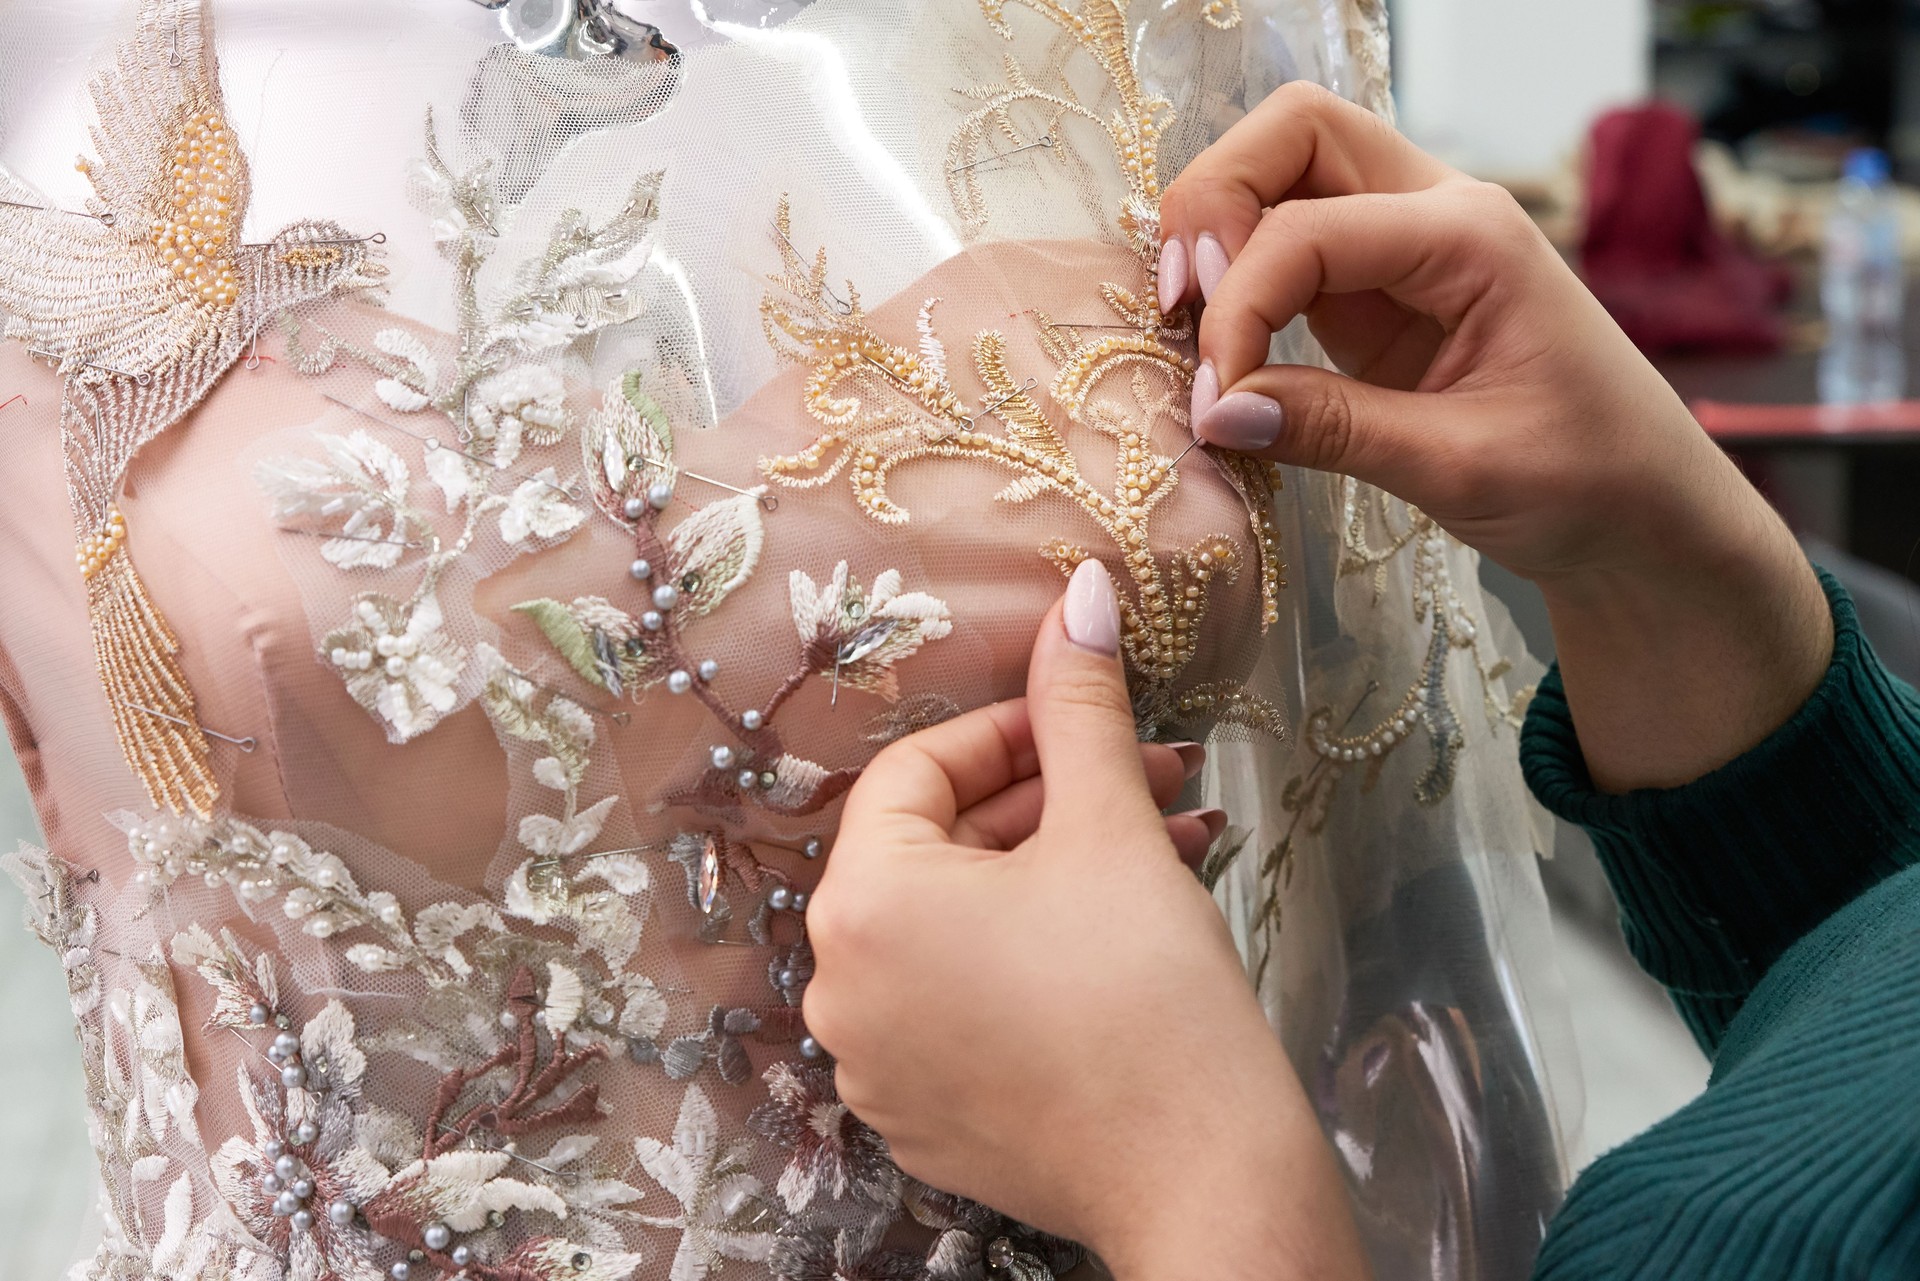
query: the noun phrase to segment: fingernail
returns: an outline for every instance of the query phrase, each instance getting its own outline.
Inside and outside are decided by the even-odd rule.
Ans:
[[[1225,810],[1215,808],[1209,808],[1185,812],[1174,816],[1192,818],[1200,821],[1206,826],[1210,841],[1217,841],[1224,832],[1228,823],[1228,816]]]
[[[1091,558],[1081,562],[1071,577],[1065,598],[1064,623],[1068,637],[1075,644],[1090,651],[1110,656],[1117,654],[1119,639],[1119,615],[1117,599],[1109,574],[1101,561]]]
[[[1201,363],[1193,378],[1190,426],[1196,427],[1200,420],[1219,400],[1220,386],[1217,373],[1209,360]]]
[[[1204,767],[1207,757],[1207,749],[1197,742],[1176,742],[1163,745],[1175,751],[1183,764],[1184,778],[1189,781],[1196,777]]]
[[[1265,396],[1249,392],[1233,392],[1218,400],[1195,425],[1195,434],[1212,444],[1235,451],[1250,452],[1264,449],[1274,444],[1284,425],[1284,411],[1277,402]]]
[[[1197,240],[1195,254],[1196,275],[1204,298],[1210,301],[1214,293],[1228,269],[1229,263],[1227,255],[1221,242],[1210,233],[1202,233]]]
[[[1159,307],[1163,317],[1170,315],[1177,308],[1186,289],[1188,270],[1187,253],[1183,240],[1175,238],[1166,242],[1162,247],[1157,270]]]

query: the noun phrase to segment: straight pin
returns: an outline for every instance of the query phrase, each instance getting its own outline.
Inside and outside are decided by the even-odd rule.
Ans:
[[[765,511],[772,512],[778,509],[778,499],[773,494],[762,492],[758,493],[697,473],[677,467],[671,461],[647,455],[639,455],[631,463],[677,470],[679,475],[743,496],[754,498]],[[640,469],[630,463],[630,470]]]
[[[416,433],[326,393],[322,393],[322,398],[342,408],[398,433],[421,442],[431,450],[447,450],[478,464],[499,469],[489,460],[469,452],[446,445],[436,437]],[[577,487],[564,487],[540,480],[543,486],[573,501],[579,501],[582,496]],[[523,478],[536,481],[536,476]]]
[[[851,302],[840,297],[832,287],[823,283],[822,287],[833,306],[843,315],[851,315],[853,310]],[[804,260],[804,257],[776,221],[773,225],[774,234],[795,258]]]
[[[1018,154],[1038,148],[1052,149],[1056,144],[1055,138],[1050,133],[1032,142],[1020,145],[1003,152],[994,153],[954,167],[948,172],[959,173],[993,161],[1006,159]]]
[[[1179,454],[1175,456],[1169,465],[1169,470],[1178,466],[1179,462],[1195,449],[1205,443],[1197,435]]]
[[[0,199],[0,205],[40,212],[56,213],[95,220],[108,227],[115,226],[116,216],[111,210],[97,215],[87,211],[66,209],[55,206],[39,205],[12,200]]]
[[[130,379],[140,386],[149,386],[152,382],[151,372],[142,371],[136,372],[81,359],[77,362],[84,367],[96,369]],[[36,356],[53,361],[56,365],[65,361],[66,357],[58,353],[47,350],[28,347],[27,351],[30,356]]]
[[[473,1150],[499,1152],[512,1160],[552,1175],[559,1175],[559,1171],[524,1157],[503,1147],[497,1148],[478,1147]],[[469,1134],[441,1122],[438,1128],[442,1133],[457,1134],[464,1138],[472,1138]]]
[[[397,546],[412,550],[421,550],[425,545],[417,539],[399,539],[347,533],[332,533],[322,530],[315,530],[292,526],[274,526],[279,531],[310,537],[330,540],[339,539]]]
[[[655,844],[569,855],[558,855],[535,861],[529,865],[535,868],[562,866],[567,859],[586,861],[601,858],[632,854],[655,853],[663,853],[667,851],[668,846]]]
[[[122,699],[121,704],[129,708],[185,728],[196,729],[205,736],[235,745],[244,753],[252,754],[258,748],[258,740],[255,736],[234,737],[170,714]]]
[[[1037,378],[1030,378],[1021,387],[989,405],[983,407],[979,414],[969,420],[969,428],[975,427],[984,418],[1002,406],[1033,390],[1037,385]]]

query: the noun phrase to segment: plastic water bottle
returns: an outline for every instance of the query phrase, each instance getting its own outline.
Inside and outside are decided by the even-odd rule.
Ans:
[[[1821,401],[1831,404],[1869,404],[1900,400],[1905,394],[1903,324],[1904,284],[1899,213],[1889,181],[1887,157],[1879,150],[1861,149],[1849,155],[1834,207],[1826,226],[1821,295],[1829,336],[1820,364]]]

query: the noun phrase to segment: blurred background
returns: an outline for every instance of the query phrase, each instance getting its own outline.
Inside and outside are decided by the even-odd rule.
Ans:
[[[1848,582],[1881,654],[1910,681],[1920,674],[1920,405],[1909,399],[1910,267],[1920,255],[1920,142],[1920,0],[1390,0],[1400,123],[1415,141],[1462,169],[1509,187],[1822,562]],[[0,1152],[0,1279],[56,1276],[84,1242],[92,1179],[78,1088],[79,1068],[57,961],[14,923],[0,926]],[[1585,1125],[1569,1138],[1578,1165],[1682,1105],[1705,1085],[1707,1066],[1658,990],[1626,957],[1609,895],[1582,837],[1567,828],[1545,866],[1586,1094]],[[1485,574],[1543,660],[1553,653],[1543,611],[1527,586],[1489,567]],[[17,770],[0,751],[0,850],[35,835]],[[24,906],[11,882],[0,885],[0,913],[15,917]]]

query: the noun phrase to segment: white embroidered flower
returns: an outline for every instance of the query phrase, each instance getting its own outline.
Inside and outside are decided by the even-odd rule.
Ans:
[[[469,425],[475,437],[475,452],[486,454],[490,448],[493,462],[500,467],[509,467],[519,458],[524,440],[535,445],[550,445],[560,440],[572,422],[565,400],[565,387],[557,373],[543,365],[522,365],[494,374],[475,385],[468,405]]]
[[[925,592],[901,592],[902,575],[892,568],[877,576],[870,591],[849,580],[848,562],[842,561],[825,585],[818,585],[803,571],[793,570],[790,576],[791,609],[797,632],[823,676],[839,685],[868,691],[894,702],[900,694],[894,665],[919,651],[926,643],[946,636],[952,631],[951,615],[945,603]]]
[[[410,607],[382,594],[365,594],[354,603],[354,623],[323,638],[320,652],[342,675],[353,698],[388,724],[391,741],[404,742],[430,729],[457,704],[456,686],[468,662],[465,652],[442,632],[443,618],[436,598],[431,595]]]
[[[518,545],[530,539],[549,540],[560,538],[578,528],[585,521],[585,512],[570,502],[561,488],[554,468],[548,467],[519,485],[507,499],[499,517],[499,529],[502,540],[511,545]]]
[[[649,1136],[635,1139],[636,1156],[648,1175],[680,1203],[681,1213],[670,1217],[638,1216],[643,1223],[680,1230],[680,1238],[667,1281],[703,1281],[711,1269],[728,1259],[765,1261],[773,1248],[772,1219],[759,1181],[745,1171],[754,1143],[746,1138],[722,1144],[717,1113],[704,1091],[696,1084],[689,1085],[675,1125],[671,1147]]]
[[[375,385],[376,394],[390,407],[401,413],[416,412],[431,403],[428,391],[438,380],[438,365],[423,341],[406,329],[390,328],[376,332],[372,341],[376,348],[399,361],[403,365],[397,375],[379,379]]]
[[[333,536],[320,545],[323,557],[343,570],[361,568],[392,569],[405,552],[410,472],[399,454],[361,429],[344,436],[316,432],[315,438],[327,454],[325,458],[283,457],[264,460],[255,467],[255,479],[269,497],[271,517],[278,523],[302,522],[296,527],[314,527]]]

